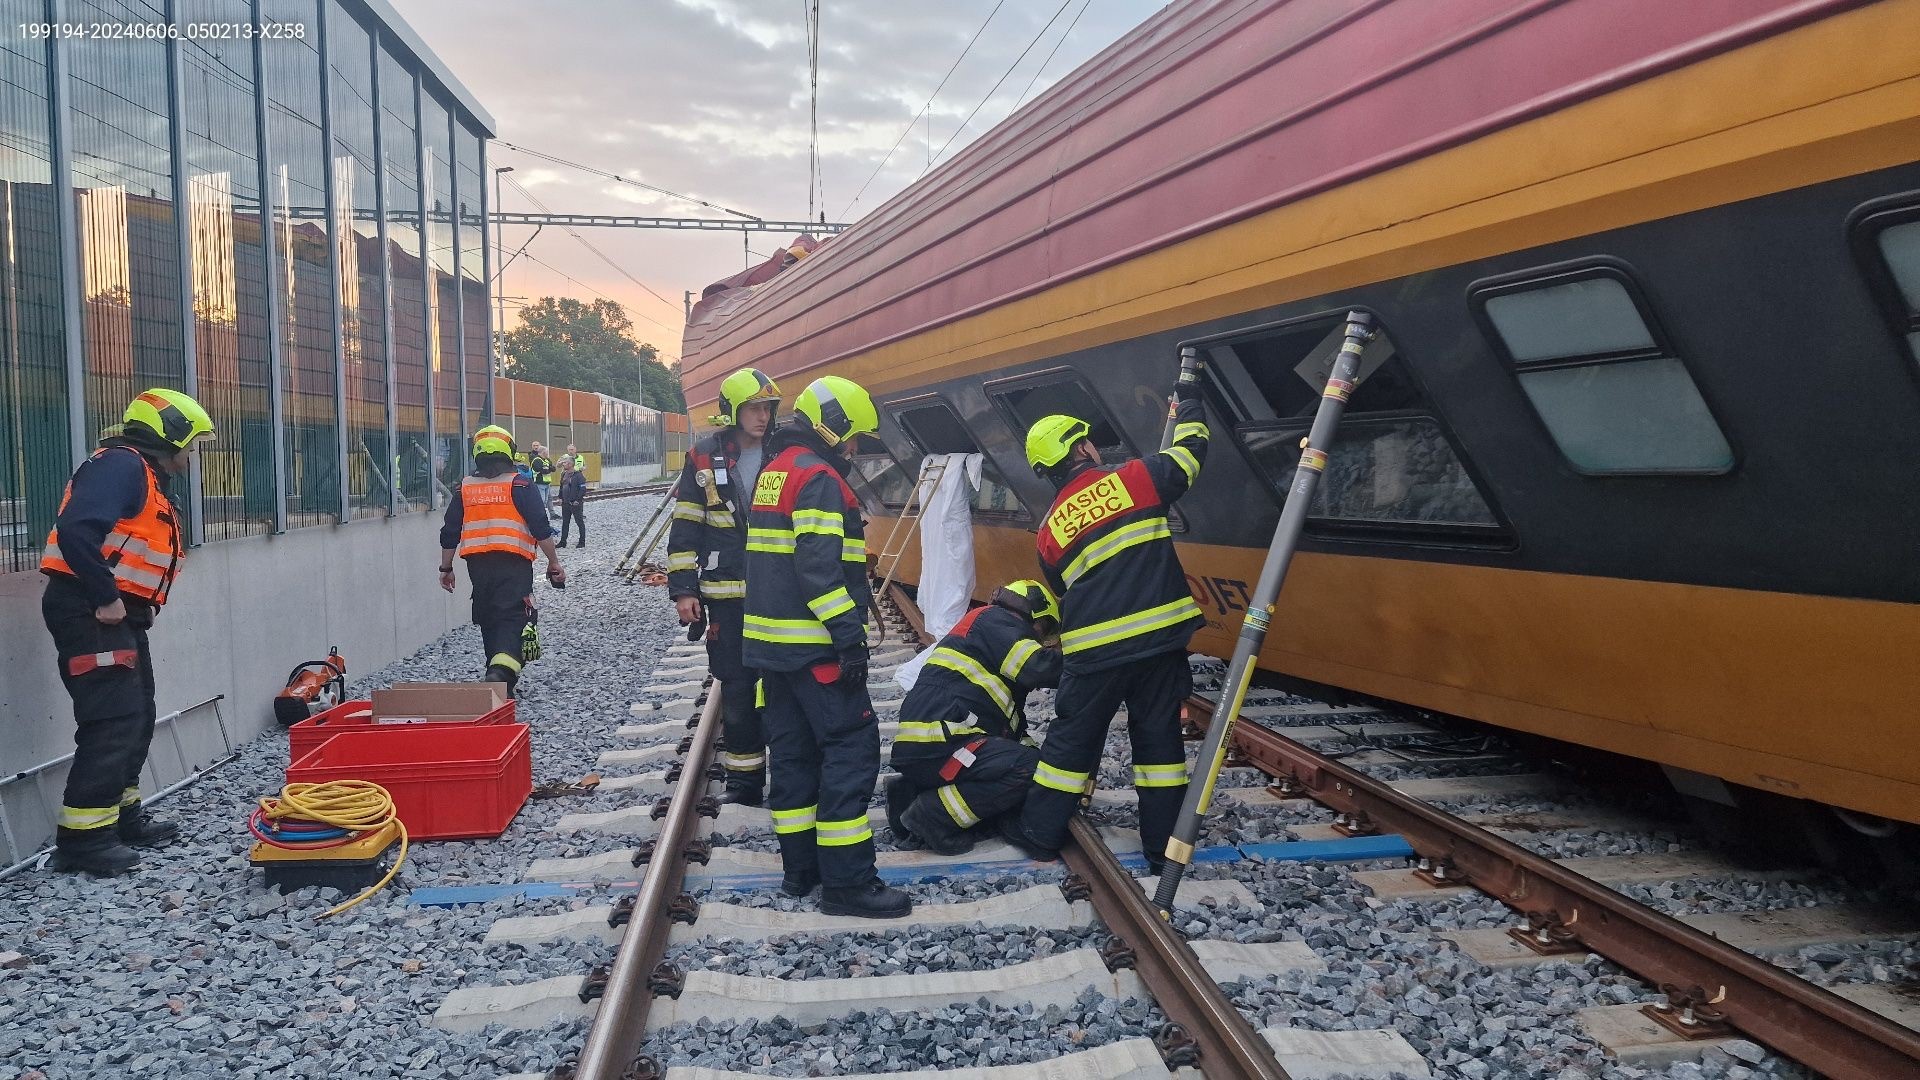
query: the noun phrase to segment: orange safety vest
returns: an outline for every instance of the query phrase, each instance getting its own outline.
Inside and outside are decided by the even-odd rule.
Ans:
[[[93,460],[119,450],[139,456],[146,476],[146,497],[141,509],[135,517],[119,520],[105,538],[100,552],[113,573],[119,592],[160,606],[164,604],[185,553],[179,523],[160,485],[157,473],[151,463],[131,447],[107,447],[94,452]],[[49,534],[40,565],[41,571],[76,576],[59,549],[57,525]],[[72,496],[72,482],[70,478],[59,506],[63,512]]]
[[[463,558],[485,552],[504,552],[518,555],[530,561],[536,557],[537,547],[533,535],[514,503],[511,487],[517,474],[510,472],[497,477],[466,476],[462,481],[461,494],[463,521],[457,554]]]

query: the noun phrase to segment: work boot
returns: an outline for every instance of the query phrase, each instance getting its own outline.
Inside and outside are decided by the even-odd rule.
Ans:
[[[818,909],[823,913],[838,916],[853,916],[886,919],[906,917],[911,912],[913,905],[910,896],[903,891],[888,887],[877,877],[864,886],[823,889]]]
[[[821,879],[817,870],[787,871],[783,874],[780,890],[787,895],[796,898],[804,898],[820,885]]]
[[[119,839],[126,844],[141,847],[152,847],[167,843],[178,836],[179,829],[173,822],[148,816],[139,801],[121,807],[117,828]]]
[[[1000,818],[996,824],[1000,837],[1029,858],[1037,861],[1050,862],[1059,858],[1057,849],[1048,848],[1037,841],[1028,833],[1017,814],[1009,814]]]
[[[954,827],[943,811],[933,804],[932,800],[924,796],[913,801],[901,817],[909,831],[934,853],[945,856],[964,855],[973,849],[973,842]]]
[[[807,896],[821,883],[815,834],[810,831],[777,835],[784,873],[780,888],[783,893],[798,898]]]
[[[51,869],[61,872],[84,872],[100,876],[116,876],[131,870],[139,864],[140,854],[121,843],[116,831],[105,827],[77,830],[60,827],[57,831],[55,850],[48,865]]]
[[[514,699],[518,675],[510,669],[500,665],[489,665],[483,681],[504,683],[506,687],[506,696],[510,699]]]
[[[889,827],[894,836],[895,846],[903,850],[916,850],[924,846],[918,837],[909,829],[904,820],[905,812],[917,796],[917,790],[905,777],[896,775],[888,780],[885,785],[886,814]]]
[[[756,807],[763,805],[764,795],[762,786],[757,783],[735,783],[729,782],[720,798],[721,804],[733,804]],[[755,774],[757,779],[760,774]]]

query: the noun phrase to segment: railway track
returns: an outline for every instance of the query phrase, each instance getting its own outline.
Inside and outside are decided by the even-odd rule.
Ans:
[[[603,969],[529,985],[484,986],[484,975],[443,1002],[434,1022],[457,1031],[490,1032],[590,1017],[577,1059],[534,1077],[724,1079],[746,1075],[868,1075],[944,1068],[972,1080],[1030,1075],[1160,1077],[1195,1068],[1206,1077],[1808,1075],[1766,1046],[1837,1077],[1920,1075],[1914,1032],[1872,1010],[1907,1016],[1897,983],[1881,978],[1830,993],[1784,970],[1795,965],[1837,976],[1898,968],[1919,925],[1806,873],[1776,872],[1743,896],[1744,872],[1691,845],[1685,828],[1638,806],[1609,804],[1493,740],[1372,708],[1329,706],[1272,691],[1256,699],[1174,919],[1159,920],[1128,870],[1141,864],[1124,771],[1109,763],[1062,866],[1029,863],[990,840],[956,860],[891,848],[876,805],[882,876],[917,893],[914,916],[892,923],[828,918],[774,894],[779,871],[764,810],[719,806],[710,796],[719,699],[704,684],[699,646],[674,645],[650,692],[675,698],[645,707],[602,763],[603,784],[620,808],[562,818],[558,827],[591,853],[536,862],[525,876],[562,895],[625,897],[496,922],[487,942],[508,951],[586,937],[614,950]],[[884,721],[898,692],[889,675],[911,648],[883,648],[875,658],[874,698]],[[900,641],[921,638],[910,604],[886,605]],[[1660,934],[1660,947],[1627,944],[1634,934]],[[1661,1013],[1692,1038],[1664,1027],[1642,1007]]]

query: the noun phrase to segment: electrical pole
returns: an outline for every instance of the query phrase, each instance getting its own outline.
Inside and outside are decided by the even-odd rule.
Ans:
[[[496,303],[496,315],[493,338],[491,345],[493,366],[492,370],[494,377],[504,377],[500,343],[504,330],[504,275],[505,265],[504,236],[504,223],[496,221],[496,264],[500,268],[493,283]],[[502,181],[504,174],[514,171],[513,166],[502,166],[494,168],[496,193],[493,208],[497,212],[501,204],[502,192]]]

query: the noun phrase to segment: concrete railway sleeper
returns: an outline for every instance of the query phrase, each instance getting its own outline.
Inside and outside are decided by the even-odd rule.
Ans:
[[[659,805],[563,818],[555,828],[654,834],[648,846],[574,860],[544,860],[528,870],[528,880],[621,875],[623,866],[645,865],[636,895],[610,906],[496,923],[488,942],[531,944],[567,937],[620,938],[614,965],[585,977],[454,995],[443,1005],[435,1023],[451,1030],[478,1030],[492,1023],[538,1023],[582,1005],[594,1016],[579,1058],[548,1075],[574,1078],[731,1076],[719,1070],[665,1069],[640,1053],[649,1032],[683,1019],[772,1019],[809,1023],[873,1004],[908,1009],[986,1002],[1042,1008],[1067,1006],[1088,990],[1116,998],[1151,998],[1169,1018],[1156,1039],[1118,1041],[1047,1063],[1048,1075],[1161,1077],[1176,1067],[1197,1066],[1208,1076],[1286,1079],[1273,1047],[1221,993],[1219,982],[1319,963],[1301,943],[1187,942],[1155,914],[1140,886],[1107,846],[1111,840],[1081,821],[1064,856],[1072,873],[1064,882],[970,903],[922,906],[907,925],[1002,925],[1069,930],[1103,924],[1111,934],[1104,948],[1071,950],[1001,968],[968,972],[796,981],[681,970],[661,961],[671,943],[700,936],[751,942],[791,934],[890,930],[898,925],[697,902],[679,890],[712,869],[777,880],[778,860],[763,853],[706,848],[697,835],[704,808],[717,830],[760,827],[765,811],[713,807],[705,795],[714,750],[720,687],[707,683],[691,738],[602,756],[606,767],[663,763],[682,750],[675,777],[650,783],[646,790],[671,792]],[[1193,901],[1246,903],[1252,897],[1231,880],[1195,882]],[[631,737],[665,740],[673,736],[675,715],[627,733]],[[883,876],[927,860],[911,852],[881,854]],[[924,632],[897,607],[882,614],[922,641]],[[1018,1077],[1028,1066],[972,1070],[982,1077]],[[637,715],[686,714],[686,703],[669,703],[668,709],[635,709]],[[1138,842],[1122,835],[1119,850],[1138,853]],[[999,845],[989,844],[972,858],[993,857]],[[1009,849],[1007,864],[1026,862]]]
[[[1252,766],[1276,780],[1269,792],[1283,799],[1309,799],[1335,811],[1334,830],[1344,835],[1397,834],[1418,854],[1413,872],[1372,871],[1375,893],[1400,896],[1472,886],[1521,913],[1526,925],[1507,931],[1473,931],[1500,944],[1477,953],[1482,962],[1500,963],[1500,950],[1537,955],[1597,953],[1662,989],[1667,1000],[1643,1007],[1644,1014],[1666,1028],[1692,1038],[1744,1034],[1828,1076],[1848,1080],[1920,1075],[1920,1032],[1777,967],[1734,943],[1740,916],[1670,917],[1602,883],[1716,871],[1724,867],[1711,859],[1679,859],[1649,870],[1643,856],[1558,862],[1523,848],[1490,827],[1446,812],[1270,728],[1245,722],[1234,729],[1235,762]],[[1802,938],[1780,937],[1784,946],[1856,936],[1905,936],[1915,929],[1902,920],[1877,920],[1872,912],[1842,912],[1822,920]],[[1209,698],[1195,697],[1189,710],[1203,715],[1214,707]],[[1468,934],[1450,934],[1464,946],[1473,942]]]

